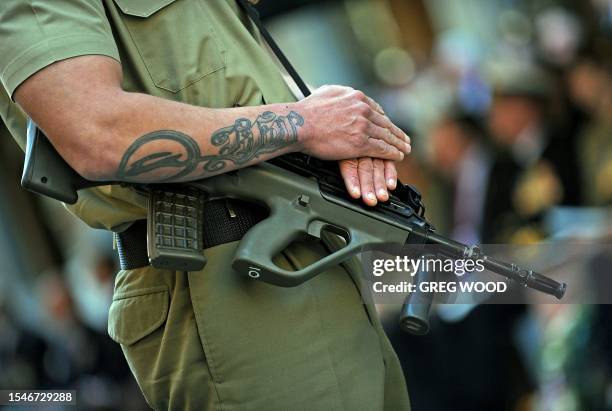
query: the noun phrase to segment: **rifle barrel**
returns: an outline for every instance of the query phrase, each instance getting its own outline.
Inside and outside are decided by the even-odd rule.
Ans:
[[[502,275],[522,285],[556,297],[558,300],[564,296],[567,286],[565,282],[558,282],[550,278],[536,272],[522,268],[516,265],[492,258],[484,254],[478,246],[468,246],[437,234],[432,231],[420,228],[414,228],[411,235],[417,236],[426,244],[437,245],[442,248],[442,252],[452,258],[482,259],[484,267],[495,273]]]

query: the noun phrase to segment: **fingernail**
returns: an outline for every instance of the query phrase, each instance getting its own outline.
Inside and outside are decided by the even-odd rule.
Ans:
[[[395,187],[396,183],[395,179],[390,178],[390,179],[387,180],[387,183],[389,187]]]
[[[384,198],[388,196],[387,191],[383,189],[380,189],[378,192],[379,196]]]
[[[400,152],[400,160],[401,162],[404,158],[404,153],[402,152]]]
[[[366,198],[369,200],[371,200],[375,201],[376,199],[375,195],[373,194],[375,193],[369,192],[366,194]]]
[[[358,187],[354,187],[352,188],[351,189],[351,193],[356,197],[360,196],[360,191]]]
[[[411,150],[411,145],[409,144],[405,144],[405,147],[408,152],[412,151]]]

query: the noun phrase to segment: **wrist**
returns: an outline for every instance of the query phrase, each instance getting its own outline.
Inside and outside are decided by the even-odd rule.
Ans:
[[[297,130],[297,138],[293,148],[294,148],[294,151],[301,152],[306,152],[307,150],[308,144],[313,134],[312,131],[313,126],[311,123],[311,118],[308,114],[307,108],[303,101],[298,101],[298,102],[287,104],[288,112],[293,112],[297,114],[301,120],[302,124]]]

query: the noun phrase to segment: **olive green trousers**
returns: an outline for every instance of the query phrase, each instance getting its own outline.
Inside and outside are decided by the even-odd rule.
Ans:
[[[109,315],[109,335],[121,345],[131,369],[149,405],[156,410],[290,411],[297,410],[404,411],[410,408],[406,386],[398,360],[380,325],[373,309],[362,302],[356,280],[345,267],[338,266],[297,287],[283,288],[260,282],[237,274],[230,267],[237,243],[229,243],[205,250],[208,265],[200,272],[171,272],[147,267],[118,273],[113,301]],[[279,259],[279,264],[288,267],[303,267],[327,254],[321,244],[293,244]]]

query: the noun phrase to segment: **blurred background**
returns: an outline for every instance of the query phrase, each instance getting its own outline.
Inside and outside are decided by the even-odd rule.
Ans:
[[[258,7],[274,37],[309,84],[341,84],[359,88],[381,103],[388,115],[413,137],[413,154],[400,165],[400,179],[421,189],[430,219],[440,232],[467,243],[533,244],[547,242],[611,243],[612,235],[612,0],[406,0],[284,1],[262,0]],[[147,410],[119,349],[106,335],[106,322],[117,264],[110,233],[91,230],[70,215],[60,204],[25,192],[19,186],[23,155],[4,128],[0,132],[0,389],[78,389],[79,410]],[[434,306],[429,334],[420,338],[403,334],[397,325],[397,306],[379,306],[379,311],[404,367],[414,411],[511,410],[537,411],[612,410],[612,308],[608,305],[524,305]],[[590,265],[612,267],[612,255],[604,251],[573,262],[572,268],[595,290],[609,286],[606,278],[590,279]]]

